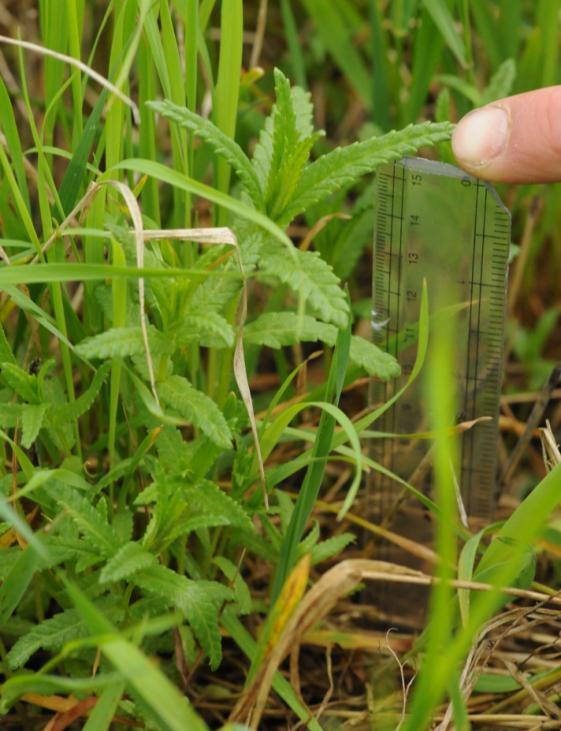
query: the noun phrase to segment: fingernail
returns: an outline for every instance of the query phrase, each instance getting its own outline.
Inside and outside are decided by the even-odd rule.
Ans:
[[[510,118],[507,110],[497,105],[476,110],[466,115],[457,125],[452,136],[452,145],[455,156],[462,162],[474,167],[481,167],[486,165],[500,154],[506,145],[510,131]]]

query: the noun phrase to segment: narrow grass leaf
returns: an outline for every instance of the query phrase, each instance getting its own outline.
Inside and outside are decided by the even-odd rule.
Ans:
[[[122,682],[116,682],[113,686],[109,686],[103,690],[90,714],[86,723],[83,728],[83,731],[109,731],[113,722],[113,718],[117,711],[118,706],[126,687],[126,683]]]
[[[444,39],[447,45],[461,65],[465,68],[466,62],[464,48],[461,36],[456,29],[453,17],[446,0],[423,0],[424,7],[428,10],[434,22]]]
[[[134,158],[123,161],[116,166],[117,169],[126,169],[154,177],[159,180],[197,195],[233,212],[237,216],[252,222],[272,234],[279,242],[283,244],[292,252],[293,248],[291,241],[278,226],[267,217],[245,204],[217,190],[156,162]]]
[[[318,495],[323,477],[328,454],[331,450],[335,424],[335,418],[325,410],[320,419],[313,450],[313,461],[309,466],[302,484],[290,523],[282,542],[279,561],[272,588],[273,602],[277,598],[294,564],[299,542],[302,536]],[[347,328],[340,329],[329,373],[325,399],[336,405],[339,400],[344,381],[350,346],[351,328],[350,319]]]

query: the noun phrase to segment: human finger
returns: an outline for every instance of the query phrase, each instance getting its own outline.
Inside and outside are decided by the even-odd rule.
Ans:
[[[468,113],[456,126],[452,139],[452,147],[458,163],[468,172],[487,180],[514,183],[554,182],[561,181],[561,86],[553,86],[505,98]]]

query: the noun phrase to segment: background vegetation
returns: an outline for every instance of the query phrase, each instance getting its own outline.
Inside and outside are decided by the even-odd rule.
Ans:
[[[526,448],[511,469],[495,525],[461,527],[446,470],[436,468],[435,502],[426,501],[436,528],[438,552],[410,541],[404,548],[434,565],[437,582],[426,627],[385,634],[375,607],[355,592],[360,581],[379,580],[387,569],[374,561],[372,537],[400,540],[369,521],[363,475],[374,468],[365,437],[384,409],[366,409],[369,378],[389,379],[400,373],[396,362],[369,342],[373,198],[372,175],[378,165],[418,151],[450,161],[450,124],[471,108],[499,96],[559,82],[559,1],[508,0],[279,0],[119,0],[18,1],[0,6],[0,325],[0,634],[2,729],[203,729],[238,723],[263,728],[449,728],[557,728],[557,624],[546,600],[558,590],[561,539],[556,516],[560,476],[553,434],[561,421],[556,384],[539,393],[559,354],[559,187],[501,189],[514,217],[505,392],[501,416],[503,469],[518,437]],[[415,378],[423,372],[434,413],[436,464],[446,464],[454,450],[452,397],[446,338],[429,336],[430,291],[423,300]],[[549,400],[550,440],[545,462],[533,437]],[[487,585],[485,591],[471,591],[474,579]]]

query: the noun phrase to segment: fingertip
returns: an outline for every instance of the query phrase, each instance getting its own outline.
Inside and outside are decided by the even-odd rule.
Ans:
[[[510,133],[510,116],[508,108],[497,105],[493,105],[477,109],[467,114],[458,124],[453,132],[452,141],[453,151],[458,161],[462,166],[481,173],[487,167],[500,155],[507,146]]]

